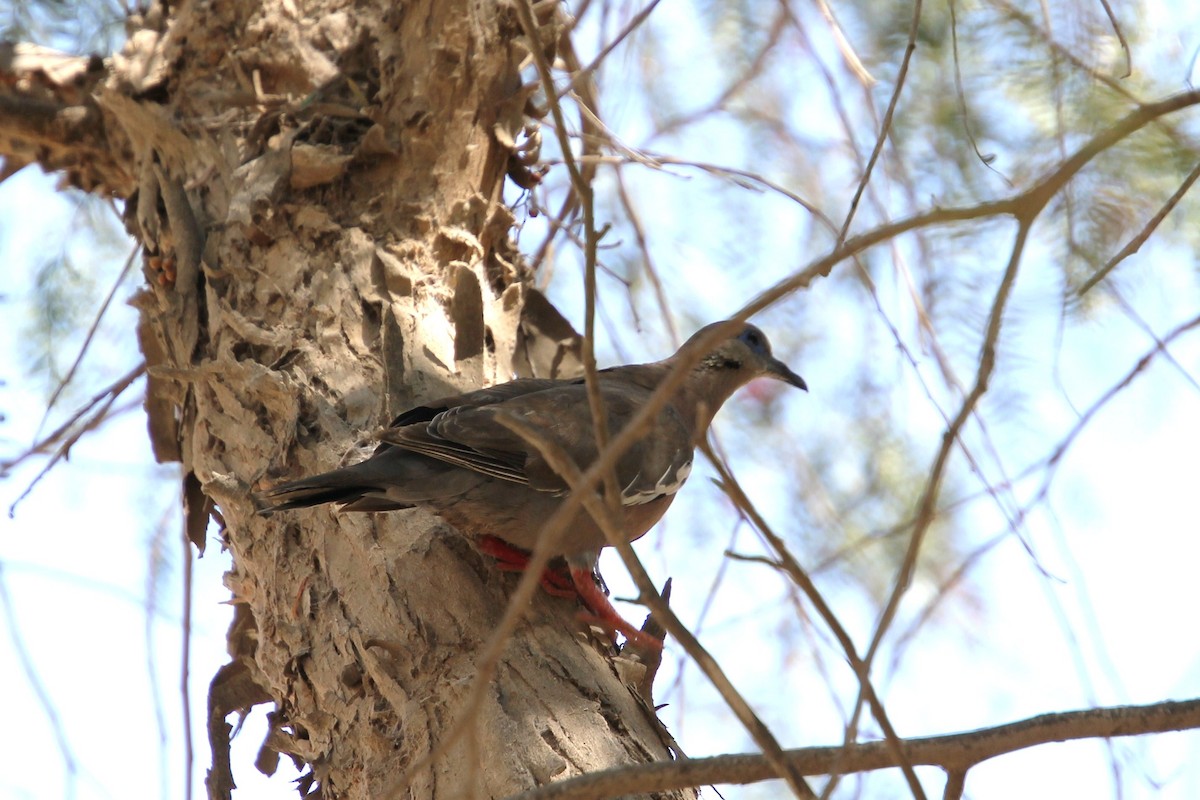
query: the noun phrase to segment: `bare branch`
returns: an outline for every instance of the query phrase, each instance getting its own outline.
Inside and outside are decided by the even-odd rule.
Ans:
[[[1111,25],[1113,32],[1120,44],[1124,53],[1126,61],[1126,68],[1124,73],[1118,77],[1127,78],[1132,74],[1132,56],[1130,46],[1124,34],[1113,10],[1108,0],[1099,0],[1099,1],[1105,12]]]
[[[668,121],[653,132],[651,139],[658,139],[677,131],[725,108],[732,98],[741,92],[763,72],[767,63],[767,57],[776,47],[786,27],[784,23],[789,13],[787,3],[783,1],[777,14],[767,26],[769,33],[766,40],[752,59],[748,67],[743,71],[713,100],[705,106]]]
[[[970,115],[963,85],[961,63],[958,40],[958,26],[955,0],[948,0],[948,5],[950,16],[950,25],[956,93],[961,113],[965,133],[978,159],[990,170],[1002,178],[1007,186],[1013,187],[1012,181],[992,166],[993,157],[982,153],[979,148],[970,120]]]
[[[120,272],[112,285],[108,294],[102,302],[89,328],[72,364],[59,382],[48,401],[35,437],[40,434],[52,410],[62,393],[73,378],[78,368],[86,354],[101,323],[114,298],[117,291],[130,271],[140,246],[135,246],[132,250]]]
[[[922,0],[917,0],[913,4],[912,19],[910,25],[909,36],[896,78],[896,83],[881,125],[879,134],[862,176],[857,187],[838,237],[838,243],[842,244],[845,240],[862,196],[869,182],[874,167],[890,134],[892,120],[904,86],[912,56],[916,48],[916,41],[922,8]]]
[[[772,305],[784,297],[811,284],[816,278],[827,276],[838,263],[877,244],[890,240],[908,231],[1009,214],[1032,222],[1053,196],[1095,156],[1145,126],[1179,110],[1200,104],[1200,88],[1173,95],[1161,101],[1140,106],[1116,123],[1093,137],[1049,175],[1026,191],[1002,200],[991,201],[971,206],[938,208],[882,225],[860,235],[851,237],[827,254],[813,261],[802,270],[782,280],[760,294],[739,312],[738,319],[743,320]]]
[[[869,671],[870,665],[860,657],[850,636],[807,573],[796,560],[781,538],[774,532],[750,501],[731,471],[709,448],[705,447],[705,452],[716,467],[722,482],[722,488],[765,538],[779,560],[779,565],[794,583],[809,599],[838,642],[846,658],[860,683],[860,688],[885,736],[885,740],[902,771],[914,797],[924,798],[924,792],[900,745],[900,740],[870,680]]]
[[[574,71],[570,81],[563,91],[558,93],[556,99],[563,97],[574,91],[590,78],[612,51],[618,46],[635,30],[642,25],[662,0],[652,0],[644,8],[635,14],[616,37],[606,45],[586,67]],[[547,86],[547,92],[553,91],[553,86]]]
[[[65,458],[70,449],[86,432],[95,428],[108,418],[114,404],[119,396],[146,371],[145,364],[141,364],[102,390],[58,428],[19,455],[0,463],[0,474],[6,473],[11,468],[31,457],[48,452],[51,448],[57,446],[52,456],[17,499],[9,506],[9,516],[13,517],[17,505],[23,500],[58,461]]]
[[[904,740],[903,752],[912,764],[942,767],[950,774],[948,783],[962,788],[968,768],[994,757],[1045,744],[1086,739],[1142,735],[1200,728],[1200,699],[1141,706],[1121,706],[1046,714],[999,726],[950,735]],[[514,796],[509,800],[600,800],[632,794],[715,784],[752,784],[777,777],[763,755],[720,755],[719,756],[612,769],[566,780]],[[860,772],[898,767],[885,741],[838,747],[812,747],[785,751],[789,762],[804,775],[821,775],[833,772]]]
[[[1115,384],[1111,387],[1086,410],[1067,434],[1043,461],[1046,471],[1043,481],[1036,493],[1021,513],[1023,517],[1047,495],[1057,467],[1078,436],[1100,410],[1123,390],[1132,383],[1135,378],[1144,371],[1158,354],[1166,352],[1166,347],[1177,338],[1187,332],[1200,326],[1200,316],[1196,316],[1178,326],[1157,342],[1154,347],[1140,358],[1132,368]]]
[[[0,156],[18,164],[38,163],[46,171],[65,170],[66,183],[84,190],[128,197],[137,183],[127,171],[123,143],[112,140],[102,112],[90,94],[107,76],[108,69],[98,56],[74,56],[29,44],[0,43]]]
[[[1076,294],[1081,297],[1101,281],[1124,260],[1138,251],[1154,232],[1165,218],[1178,204],[1186,193],[1200,176],[1200,162],[1194,167],[1183,182],[1160,209],[1151,218],[1141,230],[1116,254],[1101,268],[1079,287]]]
[[[1004,313],[1018,270],[1029,230],[1028,224],[1022,223],[1018,229],[1007,267],[995,294],[980,354],[979,365],[974,386],[963,401],[958,412],[945,431],[918,504],[917,517],[895,584],[882,612],[864,658],[868,670],[873,662],[899,608],[900,601],[911,584],[925,536],[936,516],[937,503],[951,453],[963,427],[986,390],[995,364],[995,350]],[[847,727],[846,742],[851,742],[856,734],[858,712],[857,707],[851,725]],[[860,693],[857,705],[861,707],[865,694],[865,685]]]
[[[538,32],[531,0],[519,0],[515,7],[526,36],[532,42],[531,55],[535,63],[555,121],[555,131],[571,180],[572,189],[578,198],[583,215],[585,267],[584,274],[585,309],[584,332],[581,353],[589,407],[591,412],[597,452],[602,452],[609,441],[608,418],[599,388],[595,355],[596,271],[598,237],[594,217],[594,194],[591,183],[595,170],[593,166],[585,172],[576,161],[567,133],[565,117],[559,97],[555,90],[551,68],[541,48],[536,47]],[[620,495],[614,469],[609,468],[603,475],[605,498],[612,508],[616,510]]]
[[[830,32],[847,67],[855,76],[864,87],[869,87],[877,82],[863,64],[846,37],[844,30],[826,0],[813,0],[829,26]]]

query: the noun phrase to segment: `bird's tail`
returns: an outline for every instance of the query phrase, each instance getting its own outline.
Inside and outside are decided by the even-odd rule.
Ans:
[[[480,482],[482,476],[441,461],[393,447],[382,448],[371,458],[357,464],[317,475],[280,484],[256,496],[260,514],[266,516],[278,511],[333,503],[340,504],[341,511],[376,512],[410,508],[420,504],[458,495]]]
[[[406,504],[390,503],[379,497],[367,497],[380,491],[378,487],[364,481],[362,473],[353,466],[314,476],[284,483],[258,495],[259,515],[268,516],[277,511],[309,507],[331,503],[341,504],[344,510],[388,510],[410,507]],[[371,506],[379,505],[384,507],[355,507],[369,499]]]

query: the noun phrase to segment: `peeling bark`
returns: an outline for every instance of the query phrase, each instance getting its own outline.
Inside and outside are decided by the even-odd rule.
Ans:
[[[501,612],[513,580],[471,547],[469,537],[419,512],[339,517],[324,508],[257,518],[250,491],[278,480],[333,468],[394,413],[423,399],[525,375],[563,376],[578,369],[578,337],[531,284],[508,234],[513,218],[501,194],[526,99],[517,67],[524,54],[517,23],[505,4],[425,1],[416,3],[308,3],[299,16],[293,3],[181,3],[148,21],[111,60],[79,59],[74,72],[45,55],[39,67],[0,58],[9,76],[0,92],[0,146],[12,165],[35,161],[50,169],[66,169],[68,183],[127,199],[126,225],[145,248],[139,338],[150,369],[148,412],[156,456],[184,462],[193,535],[203,527],[196,515],[217,506],[234,565],[226,580],[240,609],[228,639],[232,661],[213,681],[209,724],[217,747],[209,793],[229,797],[240,764],[228,764],[226,713],[268,700],[276,705],[268,745],[310,769],[303,787],[327,797],[378,798],[443,738],[475,673],[475,658]],[[501,796],[597,769],[670,758],[651,713],[621,681],[607,655],[577,628],[572,603],[540,596],[509,647],[469,736],[402,790],[407,797]],[[17,122],[9,110],[22,104],[43,113]],[[258,766],[270,772],[276,760],[266,752]],[[20,143],[33,132],[44,138],[30,147]]]

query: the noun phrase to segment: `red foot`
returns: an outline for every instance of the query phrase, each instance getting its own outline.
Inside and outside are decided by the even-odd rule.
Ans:
[[[587,610],[579,613],[579,619],[585,623],[598,626],[613,635],[618,632],[624,635],[628,643],[633,643],[643,648],[662,650],[663,641],[638,629],[622,618],[596,583],[590,566],[570,567],[566,572],[547,568],[541,578],[542,588],[550,595],[569,599],[580,598]],[[478,538],[478,546],[481,552],[496,559],[498,568],[504,571],[523,571],[529,563],[529,554],[493,536],[485,535]]]
[[[529,561],[529,554],[493,536],[486,535],[479,538],[478,545],[481,552],[496,559],[498,568],[503,571],[521,572],[525,570]],[[552,596],[569,599],[577,598],[578,594],[570,576],[563,571],[546,568],[539,580],[544,591]]]
[[[625,636],[628,644],[634,644],[640,647],[655,650],[661,650],[663,646],[662,640],[640,630],[622,618],[605,595],[596,584],[590,569],[572,567],[570,573],[579,596],[589,612],[580,612],[579,617],[584,622],[597,625],[610,633],[619,632]]]

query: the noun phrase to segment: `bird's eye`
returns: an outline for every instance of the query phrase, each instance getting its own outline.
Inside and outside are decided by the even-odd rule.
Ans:
[[[751,328],[744,331],[740,337],[753,351],[762,351],[765,347],[765,343],[764,338],[760,332],[755,329]]]

